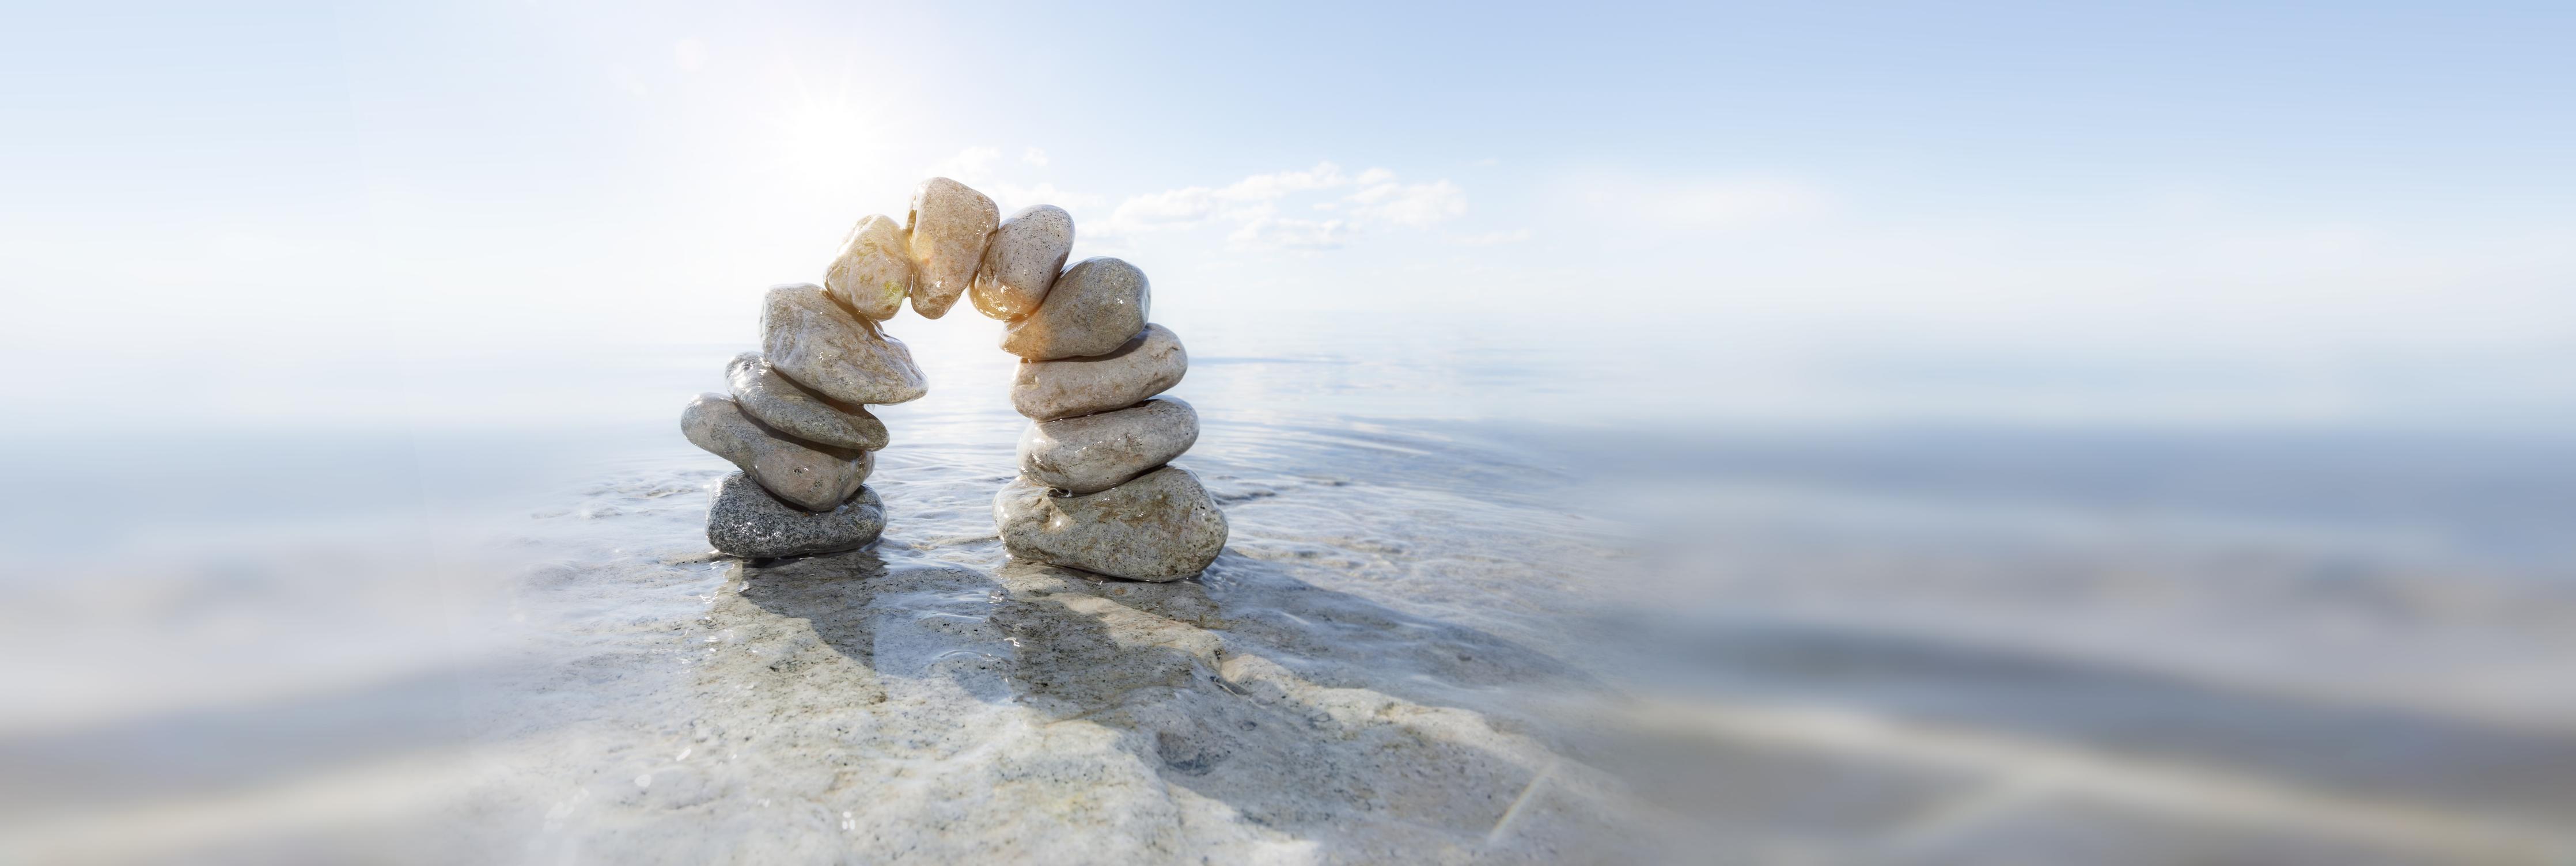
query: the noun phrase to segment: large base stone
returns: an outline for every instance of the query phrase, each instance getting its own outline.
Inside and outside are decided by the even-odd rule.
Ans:
[[[1168,582],[1200,574],[1222,552],[1229,525],[1210,494],[1191,473],[1167,465],[1121,485],[1087,495],[1057,496],[1044,484],[1023,477],[1014,480],[997,494],[993,508],[1002,541],[1014,557],[1134,580]]]
[[[799,509],[776,498],[739,471],[723,480],[708,512],[707,540],[720,552],[747,558],[770,558],[818,554],[854,549],[878,540],[885,525],[883,505],[875,490],[861,486],[858,494],[829,512],[816,513]]]

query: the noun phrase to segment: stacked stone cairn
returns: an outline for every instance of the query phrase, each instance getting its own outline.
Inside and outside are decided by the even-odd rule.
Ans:
[[[1002,220],[990,198],[950,179],[934,177],[917,188],[903,226],[882,215],[863,218],[848,236],[823,285],[791,284],[770,289],[761,316],[762,352],[739,355],[727,370],[731,394],[701,394],[684,413],[681,427],[691,441],[742,469],[723,481],[709,513],[708,539],[721,552],[756,559],[857,549],[877,539],[885,524],[883,504],[864,483],[889,433],[865,406],[906,402],[926,394],[925,380],[903,343],[882,331],[908,297],[916,313],[935,320],[966,295],[981,314],[1006,322],[1000,348],[1019,357],[1011,403],[1034,422],[1018,444],[1019,476],[996,496],[994,514],[1001,540],[1014,558],[1137,580],[1172,581],[1200,573],[1218,556],[1229,532],[1223,515],[1195,475],[1167,463],[1195,444],[1199,425],[1191,405],[1160,395],[1186,373],[1187,355],[1171,330],[1148,322],[1150,286],[1140,269],[1115,258],[1090,258],[1065,268],[1075,233],[1069,213],[1048,204],[1031,207]]]

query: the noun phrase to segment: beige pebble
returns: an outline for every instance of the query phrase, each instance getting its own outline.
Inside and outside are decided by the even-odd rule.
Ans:
[[[987,241],[999,222],[997,208],[988,197],[952,179],[935,177],[923,182],[913,195],[906,219],[910,250],[914,265],[914,280],[911,298],[914,311],[927,319],[940,319],[967,289],[981,264]]]
[[[1031,314],[1009,323],[999,345],[1005,351],[1028,360],[1049,360],[1107,354],[1131,339],[1147,326],[1151,284],[1140,269],[1117,258],[1093,257],[1074,264],[1060,276],[1042,304]]]
[[[873,452],[832,448],[794,440],[763,426],[742,413],[732,399],[723,394],[707,393],[695,398],[684,411],[681,424],[684,435],[692,443],[735,464],[761,486],[787,502],[810,511],[829,511],[856,494],[873,467]]]
[[[831,296],[862,317],[880,322],[899,313],[913,286],[914,270],[908,235],[900,224],[888,216],[872,215],[861,219],[847,235],[839,254],[827,271],[824,285]]]
[[[1015,410],[1040,422],[1125,408],[1174,387],[1187,372],[1187,355],[1174,333],[1160,325],[1148,325],[1141,334],[1104,356],[1049,361],[1023,361],[1017,366],[1011,396]]]
[[[825,445],[865,450],[883,449],[889,442],[887,427],[862,405],[840,402],[800,385],[771,369],[757,352],[745,352],[729,363],[727,373],[732,396],[741,410],[755,419],[790,436]]]
[[[1038,205],[1019,211],[1003,221],[992,234],[971,287],[970,298],[980,313],[1004,321],[1018,318],[1038,309],[1063,269],[1074,239],[1074,224],[1068,212],[1051,205]]]
[[[903,342],[885,334],[877,323],[855,316],[828,297],[823,288],[809,284],[775,286],[765,297],[760,323],[765,361],[777,372],[825,396],[852,404],[895,404],[917,399],[926,393],[926,381]]]
[[[1071,494],[1087,494],[1110,488],[1163,465],[1187,451],[1196,441],[1199,431],[1196,413],[1187,402],[1165,395],[1128,408],[1084,416],[1032,423],[1019,442],[1018,457],[1023,476]]]

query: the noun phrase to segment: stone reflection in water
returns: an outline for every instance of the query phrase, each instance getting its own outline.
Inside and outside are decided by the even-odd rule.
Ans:
[[[1335,630],[1419,627],[1421,657],[1510,659],[1486,669],[1515,687],[1584,690],[1581,677],[1518,664],[1528,652],[1470,630],[1430,626],[1348,595],[1317,589],[1247,561],[1208,583],[1133,584],[1035,563],[1012,563],[990,573],[966,567],[892,566],[863,551],[740,568],[734,587],[710,611],[708,625],[738,644],[695,671],[703,711],[754,768],[735,775],[750,796],[848,804],[852,831],[871,839],[871,850],[906,850],[938,858],[993,857],[1093,862],[1130,857],[1161,861],[1180,851],[1224,861],[1278,856],[1369,861],[1559,860],[1549,852],[1624,859],[1647,856],[1642,811],[1595,772],[1559,758],[1542,740],[1470,710],[1417,700],[1347,675],[1363,665],[1409,670],[1417,658],[1365,659],[1374,641],[1336,645]],[[972,822],[973,832],[942,832],[952,822]],[[1296,623],[1344,623],[1318,632]]]

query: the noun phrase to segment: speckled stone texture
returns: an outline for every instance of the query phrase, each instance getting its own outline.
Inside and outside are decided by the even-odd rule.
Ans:
[[[1199,431],[1196,413],[1188,403],[1173,397],[1159,397],[1132,407],[1097,414],[1031,424],[1019,442],[1018,455],[1021,472],[1026,478],[1072,494],[1086,494],[1108,489],[1171,461],[1194,445]]]
[[[1073,219],[1065,210],[1051,205],[1040,205],[1021,210],[1002,222],[990,238],[971,287],[970,298],[979,312],[994,319],[1011,320],[1028,314],[1039,307],[1064,268],[1075,236]]]
[[[1166,466],[1107,490],[1085,495],[1057,496],[1045,485],[1022,477],[1003,488],[994,500],[994,516],[1004,545],[1015,558],[1069,567],[1125,579],[1160,582],[1180,580],[1200,573],[1223,551],[1229,525],[1213,499],[1196,477],[1179,467]]]
[[[740,411],[734,400],[724,394],[708,393],[695,398],[684,411],[681,424],[685,437],[692,443],[731,462],[784,501],[811,511],[829,511],[856,493],[873,467],[873,452],[833,448],[795,440],[758,423]]]
[[[1023,361],[1017,368],[1011,395],[1014,408],[1026,417],[1042,421],[1086,415],[1129,407],[1175,386],[1187,372],[1187,356],[1175,334],[1160,325],[1148,325],[1142,333],[1114,351],[1102,356],[1048,361]]]
[[[1003,350],[1027,360],[1050,360],[1103,355],[1116,350],[1147,327],[1150,285],[1142,270],[1117,258],[1093,257],[1068,267],[1034,312],[1009,324],[999,344]]]
[[[822,287],[801,283],[773,287],[765,297],[760,322],[764,358],[777,372],[823,395],[852,404],[895,404],[917,399],[927,393],[926,381],[903,342],[883,333],[875,323],[856,317],[831,299]]]
[[[707,540],[718,551],[743,558],[772,558],[810,555],[856,549],[878,540],[885,525],[883,503],[874,490],[862,486],[857,494],[826,513],[806,511],[778,499],[742,473],[736,473],[723,480],[707,514]]]
[[[988,197],[956,181],[941,176],[924,181],[914,192],[906,221],[914,270],[912,305],[917,314],[929,319],[941,318],[966,290],[981,265],[987,241],[999,222],[998,208]]]
[[[824,445],[863,450],[883,449],[890,439],[885,425],[861,405],[839,402],[806,388],[773,371],[757,352],[738,354],[727,369],[732,396],[740,409],[754,419],[791,436]]]
[[[827,270],[825,286],[830,295],[862,317],[880,322],[899,313],[915,281],[908,234],[894,219],[881,215],[871,215],[860,220],[849,233],[839,254]]]

